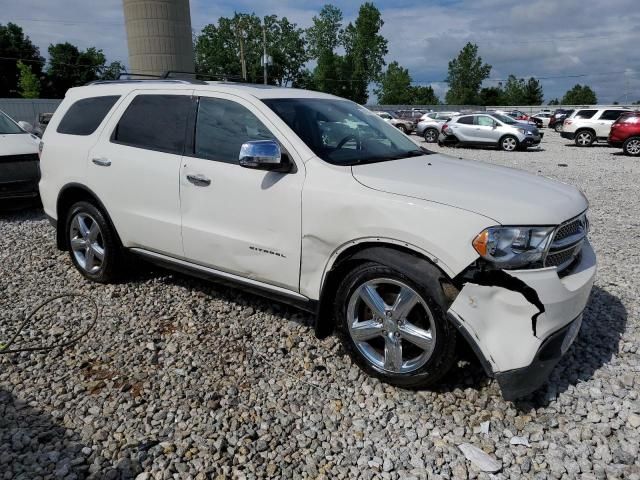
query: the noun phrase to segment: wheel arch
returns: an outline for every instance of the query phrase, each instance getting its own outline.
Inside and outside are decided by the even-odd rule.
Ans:
[[[577,129],[576,130],[574,134],[576,136],[580,133],[586,131],[587,131],[593,135],[595,139],[595,137],[597,137],[595,130],[593,127],[581,127]]]
[[[100,209],[111,227],[115,233],[118,243],[122,244],[118,233],[111,219],[105,206],[96,194],[88,186],[78,183],[68,183],[61,189],[56,202],[56,215],[57,219],[56,226],[56,244],[58,249],[66,251],[69,247],[65,229],[66,223],[66,215],[69,208],[74,204],[80,201],[87,201],[93,204]]]
[[[334,261],[327,265],[322,281],[315,324],[315,332],[317,337],[324,338],[332,333],[335,325],[335,320],[333,316],[333,302],[340,282],[346,273],[360,263],[372,261],[401,271],[414,281],[418,283],[426,283],[431,286],[435,296],[439,296],[438,300],[446,311],[457,295],[458,290],[454,285],[449,274],[432,259],[425,254],[411,248],[405,244],[375,241],[365,241],[360,243],[352,244],[338,253]]]

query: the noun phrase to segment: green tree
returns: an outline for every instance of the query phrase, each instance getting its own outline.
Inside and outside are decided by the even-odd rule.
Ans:
[[[378,103],[384,105],[401,105],[410,103],[410,98],[411,78],[407,69],[400,66],[398,62],[394,61],[388,65],[386,72],[381,76],[378,88],[374,89],[374,92],[378,98]]]
[[[68,89],[77,86],[83,85],[89,82],[100,79],[100,75],[104,68],[106,60],[102,50],[92,47],[80,52],[77,46],[66,42],[48,46],[49,64],[46,72],[47,76],[47,82],[43,89],[46,95],[55,98],[62,98]]]
[[[17,65],[19,72],[18,87],[18,91],[21,97],[26,98],[39,98],[40,92],[40,82],[37,76],[32,71],[31,66],[25,64],[18,60]]]
[[[263,53],[263,23],[266,28],[267,52],[272,58],[272,63],[268,67],[268,80],[270,84],[289,85],[304,71],[304,66],[308,60],[304,31],[284,17],[280,19],[274,15],[265,17],[264,21],[254,14],[236,14],[232,18],[220,17],[217,23],[205,26],[195,42],[196,72],[223,77],[241,77],[243,72],[242,65],[243,57],[246,68],[246,80],[255,83],[263,83],[263,69],[261,61]]]
[[[497,106],[505,104],[504,99],[504,93],[500,87],[485,87],[480,90],[479,95],[479,104],[485,106]]]
[[[411,86],[409,90],[410,94],[410,99],[409,104],[414,105],[436,105],[440,104],[440,100],[435,93],[431,86]]]
[[[19,71],[17,63],[19,58],[22,62],[31,66],[32,72],[38,78],[41,74],[44,60],[40,55],[39,50],[23,32],[22,27],[10,22],[5,25],[0,24],[0,58],[0,77],[0,97],[15,97],[19,95],[18,88]]]
[[[125,72],[126,70],[123,64],[119,61],[114,61],[107,65],[106,65],[100,70],[99,77],[100,80],[115,80],[119,78],[120,73]]]
[[[453,105],[478,104],[479,100],[479,92],[482,82],[489,76],[492,66],[484,63],[478,53],[478,46],[468,42],[459,53],[457,57],[449,61],[447,81],[449,89],[446,95],[446,103]]]
[[[308,43],[309,55],[313,58],[319,58],[323,52],[334,52],[341,44],[343,14],[340,9],[332,5],[328,4],[323,6],[318,15],[312,18],[313,25],[306,30],[306,38]]]
[[[503,89],[503,100],[506,105],[522,105],[524,101],[524,96],[525,84],[524,79],[518,79],[512,74],[508,76],[508,78]]]
[[[585,85],[576,84],[574,87],[566,92],[562,100],[562,104],[567,105],[592,105],[597,104],[597,98],[595,93],[589,86]]]
[[[560,105],[560,102],[558,98],[551,99],[548,103],[549,106],[555,106]]]
[[[384,57],[388,52],[387,40],[379,33],[384,23],[380,12],[371,2],[365,2],[360,8],[355,24],[349,23],[343,33],[343,43],[346,54],[346,60],[352,69],[351,93],[350,98],[355,101],[362,104],[366,103],[368,96],[367,92],[369,83],[378,80],[385,64]]]
[[[524,86],[523,93],[523,105],[542,105],[544,97],[543,93],[543,89],[539,81],[532,77],[527,80]]]

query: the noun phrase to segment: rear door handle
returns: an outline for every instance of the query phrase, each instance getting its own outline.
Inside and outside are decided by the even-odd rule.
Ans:
[[[97,165],[107,167],[111,165],[111,161],[107,158],[103,157],[92,158],[92,162]]]
[[[188,174],[186,177],[188,181],[197,186],[208,186],[211,184],[211,180],[203,175],[201,174],[194,175]]]

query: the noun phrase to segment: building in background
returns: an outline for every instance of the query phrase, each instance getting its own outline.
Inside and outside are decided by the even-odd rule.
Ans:
[[[152,75],[159,75],[167,71],[177,71],[194,72],[194,60],[189,0],[123,0],[123,4],[128,43],[129,65],[130,72],[134,73]]]

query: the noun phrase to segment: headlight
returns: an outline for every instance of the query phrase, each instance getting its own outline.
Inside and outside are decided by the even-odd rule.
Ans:
[[[522,134],[526,135],[526,130],[523,128],[518,128],[518,131]]]
[[[493,263],[499,268],[512,268],[523,267],[533,263],[541,261],[548,245],[555,227],[489,227],[476,236],[472,243],[476,251],[485,259]]]

